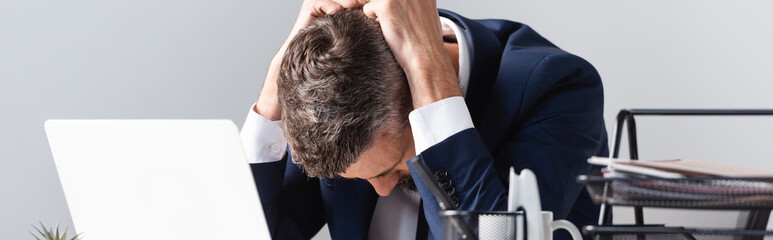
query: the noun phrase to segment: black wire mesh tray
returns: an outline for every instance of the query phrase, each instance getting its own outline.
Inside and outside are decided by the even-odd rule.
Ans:
[[[691,178],[669,179],[650,177],[618,177],[586,176],[578,176],[578,182],[585,184],[594,202],[598,204],[603,204],[630,206],[678,208],[714,209],[760,209],[773,208],[773,178]]]
[[[592,236],[596,240],[764,240],[773,240],[773,231],[759,230],[727,229],[708,229],[675,227],[652,227],[630,226],[586,226],[583,230],[584,234]]]

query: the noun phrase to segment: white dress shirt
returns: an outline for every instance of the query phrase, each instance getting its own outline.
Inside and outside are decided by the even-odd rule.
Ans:
[[[466,129],[474,127],[467,107],[463,97],[450,97],[412,111],[409,115],[409,121],[411,125],[417,154],[453,135]],[[401,189],[396,187],[388,197],[379,197],[376,205],[369,230],[368,238],[377,240],[384,239],[415,239],[420,199],[419,193]],[[281,121],[271,121],[258,114],[251,107],[241,131],[241,137],[247,157],[249,163],[263,163],[281,160],[284,156],[287,142],[281,127]],[[459,52],[459,72],[458,77],[463,96],[465,96],[469,81],[470,71],[470,53],[467,39],[462,29],[451,20],[441,17],[441,23],[449,27],[453,30],[457,40]]]

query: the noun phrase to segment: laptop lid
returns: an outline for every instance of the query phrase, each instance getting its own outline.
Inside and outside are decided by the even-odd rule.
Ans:
[[[86,239],[271,239],[254,181],[241,144],[237,127],[229,120],[50,120],[44,123],[48,139],[75,228]]]

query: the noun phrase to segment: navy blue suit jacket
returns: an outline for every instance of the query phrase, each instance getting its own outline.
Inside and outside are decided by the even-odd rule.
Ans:
[[[440,10],[440,15],[449,18],[464,29],[471,48],[471,76],[465,100],[471,114],[475,127],[455,134],[419,154],[432,170],[445,169],[461,200],[459,210],[506,210],[508,170],[512,165],[519,171],[525,168],[531,169],[537,175],[543,209],[553,211],[556,219],[567,219],[579,226],[596,223],[598,216],[598,206],[593,204],[584,187],[575,181],[576,176],[587,173],[592,168],[585,160],[594,155],[608,155],[607,138],[603,117],[603,92],[600,77],[591,64],[579,57],[563,51],[524,24],[502,20],[471,20],[449,11]],[[275,239],[308,239],[315,235],[326,222],[334,239],[366,239],[378,196],[366,180],[308,178],[291,160],[289,152],[286,158],[277,162],[251,165],[271,233]],[[423,209],[429,228],[429,235],[416,237],[442,239],[442,221],[438,214],[437,202],[421,179],[414,173],[414,178],[423,201]]]

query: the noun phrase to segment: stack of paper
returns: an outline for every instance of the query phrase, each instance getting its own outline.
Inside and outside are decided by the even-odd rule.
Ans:
[[[667,160],[631,160],[593,157],[588,160],[590,164],[607,166],[608,173],[612,175],[641,175],[665,178],[706,177],[730,177],[735,178],[758,177],[773,177],[773,172],[754,169],[702,160],[683,160],[679,159]]]

